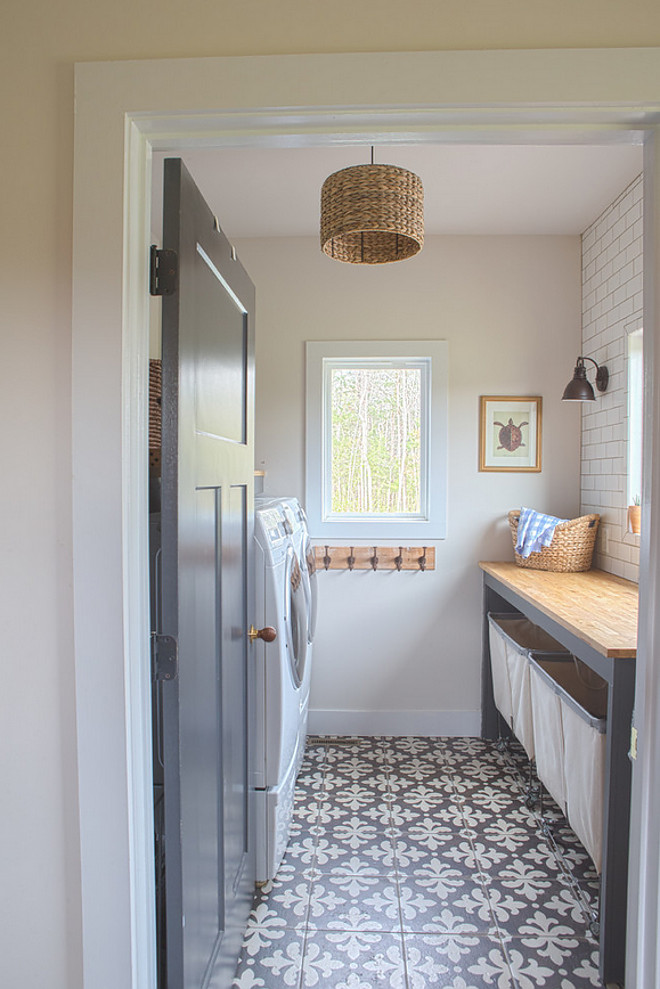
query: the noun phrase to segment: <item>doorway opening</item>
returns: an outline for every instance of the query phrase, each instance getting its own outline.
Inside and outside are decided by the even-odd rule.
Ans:
[[[400,94],[388,94],[357,85],[361,106],[377,107],[369,111],[336,106],[336,78],[319,87],[319,110],[230,111],[212,115],[181,111],[181,107],[208,106],[208,73],[176,80],[171,93],[151,88],[165,64],[139,65],[134,76],[121,65],[82,66],[79,74],[76,169],[76,270],[74,334],[74,439],[76,515],[76,675],[79,704],[80,789],[85,968],[90,976],[101,963],[99,948],[110,937],[118,947],[110,974],[104,952],[104,979],[117,974],[122,985],[149,985],[153,968],[152,882],[149,871],[149,813],[142,813],[149,798],[147,694],[144,682],[148,661],[145,632],[148,626],[145,562],[147,558],[146,427],[147,308],[145,250],[150,240],[148,161],[153,150],[177,150],[199,143],[227,146],[281,142],[285,133],[302,144],[336,143],[365,144],[395,133],[399,141],[417,133],[424,137],[432,126],[450,143],[469,131],[470,140],[491,143],[496,129],[500,140],[514,135],[524,143],[540,131],[558,141],[583,127],[588,139],[640,140],[642,129],[656,122],[648,107],[622,110],[587,107],[579,81],[583,68],[573,63],[574,103],[566,103],[549,92],[537,93],[536,108],[520,105],[512,109],[508,56],[515,62],[517,53],[500,53],[507,56],[498,69],[483,72],[489,92],[474,93],[475,61],[466,59],[448,104],[426,63],[408,94],[408,106],[450,105],[450,110],[400,111]],[[98,507],[84,490],[92,476],[91,491],[98,492],[108,477],[108,527],[98,539],[112,564],[99,579],[84,544],[97,527]],[[236,101],[228,106],[294,105],[290,90],[267,88],[262,74],[260,92],[250,91],[249,102],[237,97],[237,79],[224,90]],[[100,661],[95,671],[84,660],[97,647],[100,601],[109,633],[103,648],[125,660],[109,686],[106,675],[113,663]],[[109,254],[116,262],[100,293],[89,292],[91,271],[88,261],[98,250],[99,225],[103,231],[105,271]],[[114,780],[119,795],[103,790],[103,802],[111,806],[100,827],[93,809],[99,798],[98,764],[111,770],[104,778]],[[107,358],[108,385],[92,395],[84,376],[99,358]],[[109,879],[105,903],[97,904],[98,863],[104,859],[122,864]],[[99,403],[108,414],[102,443],[84,427],[90,404],[98,415]],[[86,698],[110,697],[99,726],[98,711],[86,710]],[[564,69],[558,62],[551,74],[555,91],[566,92]],[[108,202],[97,209],[99,177],[107,178]],[[520,61],[523,82],[534,75],[523,57]],[[108,76],[123,71],[122,87],[113,86]],[[353,70],[361,79],[366,71],[362,55]],[[609,66],[603,78],[627,78]],[[122,326],[121,347],[117,348],[117,326]],[[381,72],[388,58],[376,57]],[[99,76],[106,96],[99,96]]]

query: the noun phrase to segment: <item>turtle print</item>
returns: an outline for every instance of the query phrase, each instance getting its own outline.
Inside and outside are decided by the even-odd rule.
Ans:
[[[529,424],[526,420],[522,422],[517,426],[515,425],[510,417],[506,425],[500,422],[494,422],[494,426],[501,426],[498,437],[500,445],[497,449],[505,449],[510,452],[526,445],[522,440],[522,427]]]

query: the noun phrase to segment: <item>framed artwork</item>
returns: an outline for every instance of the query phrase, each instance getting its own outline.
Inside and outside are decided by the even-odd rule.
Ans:
[[[481,396],[480,423],[480,445],[479,470],[495,472],[541,472],[541,440],[542,398],[538,396]]]

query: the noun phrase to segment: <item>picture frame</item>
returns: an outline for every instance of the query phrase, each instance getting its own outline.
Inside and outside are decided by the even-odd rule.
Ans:
[[[540,472],[542,468],[541,446],[542,396],[489,396],[480,396],[480,438],[479,471],[488,472]]]

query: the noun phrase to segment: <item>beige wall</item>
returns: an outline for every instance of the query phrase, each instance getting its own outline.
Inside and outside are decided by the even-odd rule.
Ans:
[[[480,702],[481,598],[479,559],[512,559],[511,537],[505,517],[509,509],[525,504],[562,516],[573,517],[579,503],[579,409],[560,402],[571,356],[580,339],[580,237],[429,237],[421,255],[409,261],[381,267],[342,265],[321,254],[317,240],[305,238],[238,242],[239,253],[257,287],[257,388],[256,463],[266,471],[266,493],[304,495],[304,340],[445,338],[449,345],[448,536],[436,543],[436,570],[425,574],[323,573],[319,574],[320,612],[311,700],[312,731],[394,733],[466,733],[478,731]],[[538,474],[478,473],[479,395],[543,395],[543,471]]]
[[[401,3],[338,0],[332,4],[247,0],[240,4],[143,0],[102,5],[98,0],[66,0],[60,3],[5,1],[0,22],[0,111],[3,157],[0,191],[0,280],[2,353],[0,386],[3,480],[0,507],[3,520],[1,584],[4,672],[0,714],[3,728],[3,807],[0,840],[7,862],[3,864],[3,911],[0,980],[3,984],[73,989],[81,984],[71,580],[70,411],[70,278],[73,103],[73,61],[85,60],[293,52],[660,45],[660,8],[654,0],[564,2],[532,7],[524,0],[495,5],[489,0],[438,5],[435,1]]]

